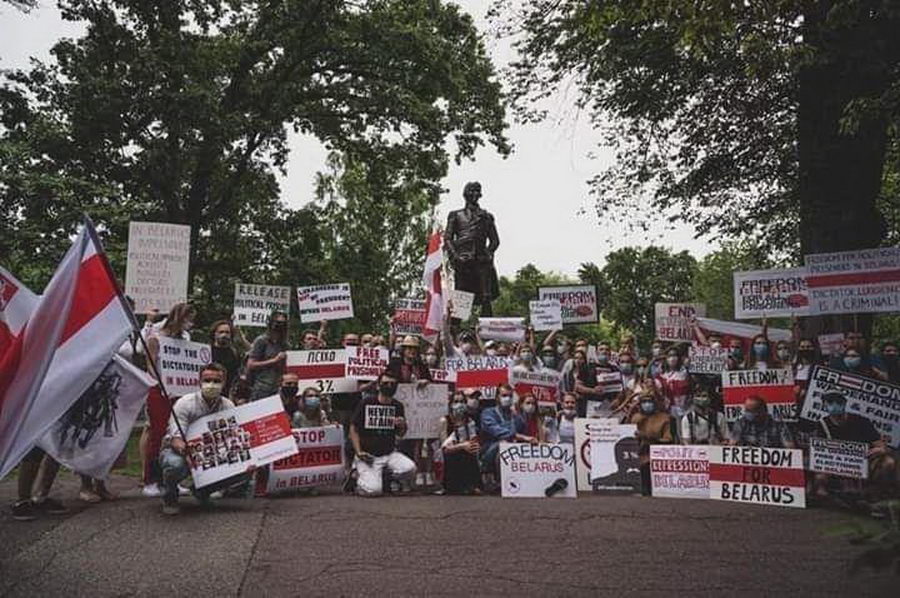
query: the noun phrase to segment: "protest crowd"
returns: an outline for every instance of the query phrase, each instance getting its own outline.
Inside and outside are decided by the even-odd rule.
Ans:
[[[715,323],[690,304],[658,305],[656,341],[642,348],[631,335],[595,343],[566,333],[565,316],[596,318],[596,289],[560,290],[556,299],[536,298],[530,314],[499,318],[478,318],[459,311],[466,294],[449,294],[434,318],[434,299],[398,301],[395,315],[384,330],[360,330],[332,338],[329,321],[352,317],[352,283],[297,288],[301,329],[291,330],[291,292],[260,286],[255,292],[269,299],[245,304],[237,298],[253,285],[237,284],[234,317],[217,321],[198,335],[198,313],[189,302],[177,302],[166,311],[147,309],[139,328],[124,327],[128,336],[103,372],[62,418],[85,443],[104,421],[94,398],[109,389],[109,368],[117,364],[116,389],[126,388],[128,371],[143,383],[131,423],[144,405],[145,423],[140,438],[143,496],[162,500],[164,514],[179,514],[179,497],[192,494],[205,505],[222,496],[313,495],[328,486],[365,497],[420,492],[435,494],[509,494],[525,486],[503,484],[508,472],[550,474],[540,484],[543,495],[575,493],[574,480],[559,473],[581,467],[587,441],[597,463],[606,442],[611,470],[598,473],[596,462],[580,475],[577,490],[630,490],[651,496],[690,487],[693,474],[709,476],[691,491],[721,488],[720,498],[774,504],[795,502],[798,491],[819,499],[852,496],[869,499],[898,496],[897,430],[889,424],[900,419],[900,366],[897,343],[883,341],[877,348],[855,330],[830,338],[827,355],[818,338],[804,335],[802,318],[793,317],[791,330],[771,330],[764,315],[760,325]],[[45,439],[22,448],[13,516],[23,521],[66,508],[49,494],[61,463],[82,476],[80,499],[87,502],[116,499],[103,482],[123,445],[103,457],[103,466],[80,467],[66,450]],[[768,483],[732,476],[739,459],[773,477]],[[262,327],[262,333],[249,336],[250,326]],[[585,305],[566,307],[566,297]],[[130,431],[126,417],[116,425]],[[122,393],[116,406],[124,417]],[[664,455],[679,457],[668,466]],[[241,312],[252,303],[251,316]]]

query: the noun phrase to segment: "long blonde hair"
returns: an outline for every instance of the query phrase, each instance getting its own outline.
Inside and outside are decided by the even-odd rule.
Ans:
[[[176,303],[170,310],[163,326],[161,332],[167,336],[171,336],[180,335],[184,330],[183,325],[185,320],[190,316],[196,316],[196,311],[194,307],[188,303]]]

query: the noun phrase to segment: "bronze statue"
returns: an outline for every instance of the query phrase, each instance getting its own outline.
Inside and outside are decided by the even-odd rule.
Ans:
[[[449,258],[454,270],[456,289],[471,292],[475,295],[473,305],[481,306],[480,315],[488,317],[492,315],[491,302],[499,296],[499,282],[493,263],[494,254],[499,245],[499,239],[493,216],[479,207],[478,202],[481,196],[481,185],[477,182],[470,182],[465,185],[463,193],[466,203],[466,208],[450,212],[445,232],[444,243]]]

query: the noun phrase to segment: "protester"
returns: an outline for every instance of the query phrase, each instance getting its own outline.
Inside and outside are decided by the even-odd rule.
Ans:
[[[574,393],[568,392],[563,395],[562,404],[562,409],[558,415],[558,426],[559,442],[574,444],[575,440],[575,419],[577,415],[577,399]]]
[[[308,387],[303,390],[302,399],[297,410],[294,414],[293,421],[293,427],[298,428],[302,428],[321,427],[331,425],[329,418],[321,406],[321,396],[319,390],[315,387]]]
[[[900,384],[900,359],[898,359],[898,353],[900,353],[900,348],[898,348],[898,344],[892,341],[887,341],[882,344],[881,353],[881,361],[884,367],[884,372],[889,382],[896,384]]]
[[[660,394],[663,399],[664,407],[676,420],[683,416],[690,403],[691,383],[691,378],[687,369],[684,365],[681,353],[677,348],[673,347],[666,352],[666,360],[661,372],[656,378],[659,383]]]
[[[776,344],[775,363],[776,367],[782,368],[791,366],[793,355],[790,343],[781,339]]]
[[[650,371],[650,375],[653,379],[657,377],[663,372],[666,357],[664,349],[663,342],[657,339],[652,342],[651,347],[651,359],[649,365]]]
[[[397,380],[388,370],[378,377],[378,395],[360,401],[350,423],[350,438],[355,452],[354,467],[357,473],[357,495],[368,497],[383,495],[383,474],[386,470],[400,485],[401,492],[411,492],[411,481],[416,472],[416,464],[396,449],[397,439],[405,435],[407,428],[404,406],[394,398],[397,390]]]
[[[874,368],[870,359],[866,359],[860,351],[853,347],[849,347],[844,351],[843,355],[839,357],[837,361],[833,359],[829,367],[845,372],[873,378],[886,378],[886,376]]]
[[[480,457],[483,471],[497,474],[497,458],[499,450],[499,443],[503,441],[514,442],[517,437],[515,417],[513,407],[515,400],[512,388],[506,383],[497,388],[497,406],[485,409],[481,413],[480,427],[481,443],[481,453]]]
[[[522,441],[533,443],[543,442],[543,434],[541,425],[541,421],[538,415],[537,404],[535,397],[529,393],[523,393],[518,400],[517,411],[515,417],[515,426],[517,435]]]
[[[727,370],[734,370],[741,369],[744,359],[743,345],[740,339],[733,338],[728,341],[728,349]]]
[[[552,344],[544,344],[541,349],[540,360],[544,368],[559,371],[560,367],[560,361],[555,348]]]
[[[429,367],[420,357],[420,342],[418,338],[408,335],[400,341],[400,347],[401,353],[399,358],[392,359],[388,368],[393,371],[400,383],[419,383],[426,384],[432,381],[432,379]]]
[[[536,362],[533,350],[529,345],[524,344],[519,347],[517,354],[517,359],[513,369],[519,372],[532,372],[540,369],[540,365]]]
[[[163,439],[166,434],[171,407],[169,400],[175,401],[178,397],[165,398],[159,385],[150,389],[146,404],[148,424],[144,429],[139,443],[143,464],[143,496],[155,498],[162,496],[161,473],[159,469],[159,456]],[[160,328],[152,328],[147,342],[148,356],[148,371],[156,378],[160,344],[159,337],[165,337],[186,340],[190,340],[190,331],[193,327],[197,311],[187,303],[178,303],[173,306]]]
[[[58,468],[58,464],[40,448],[35,447],[23,458],[18,468],[17,486],[18,498],[11,507],[11,515],[14,520],[21,521],[28,521],[36,519],[38,515],[43,514],[59,515],[67,513],[68,509],[58,500],[48,497],[49,491],[55,479]],[[43,466],[51,461],[56,467]]]
[[[295,373],[285,372],[281,377],[278,396],[282,402],[285,412],[290,420],[294,422],[297,413],[300,407],[298,395],[299,391],[299,378]]]
[[[443,486],[446,494],[471,494],[480,492],[481,478],[478,456],[481,446],[475,421],[471,416],[464,396],[460,393],[455,393],[451,396],[447,415],[441,418],[441,449],[443,454],[444,472]]]
[[[680,439],[682,444],[689,445],[719,445],[726,444],[729,438],[727,426],[724,414],[714,409],[711,404],[711,398],[707,390],[699,390],[694,393],[691,407],[681,419]]]
[[[742,369],[750,369],[765,370],[777,367],[777,363],[771,353],[770,344],[766,334],[759,334],[752,339],[751,346],[751,350],[745,359],[742,365]]]
[[[325,337],[327,330],[327,322],[323,320],[320,324],[318,331],[311,329],[304,330],[301,336],[301,348],[304,350],[314,350],[322,348],[326,345],[325,341]]]
[[[590,409],[592,417],[606,417],[613,412],[615,399],[619,396],[621,389],[600,378],[601,375],[618,375],[621,381],[621,376],[618,368],[610,362],[610,352],[607,344],[602,344],[597,351],[598,363],[594,364],[587,362],[581,364],[575,374],[575,390],[579,397],[578,405],[579,417],[585,417]]]
[[[802,406],[812,372],[812,368],[816,365],[822,363],[822,357],[814,340],[804,338],[799,340],[797,351],[790,366],[792,370],[794,381],[794,385],[795,401],[798,409]]]
[[[230,320],[219,320],[211,326],[211,354],[213,362],[219,363],[225,367],[227,375],[223,394],[231,398],[231,390],[239,377],[242,360],[235,347],[235,328]]]
[[[794,448],[795,444],[788,429],[782,422],[774,420],[769,414],[765,400],[757,395],[746,398],[743,408],[742,416],[733,424],[728,445],[749,446],[771,448]]]
[[[651,495],[650,453],[650,446],[658,444],[671,444],[675,441],[672,431],[672,418],[665,410],[660,408],[656,398],[651,395],[641,395],[639,399],[640,411],[631,417],[630,423],[637,425],[636,435],[639,441],[639,450],[642,485],[642,494],[646,496]]]
[[[635,359],[632,353],[626,350],[622,351],[620,350],[618,358],[618,367],[621,373],[624,387],[625,388],[633,387],[636,376]]]
[[[178,483],[190,475],[190,470],[185,455],[187,447],[182,434],[197,420],[208,415],[233,408],[234,404],[222,394],[227,373],[222,364],[210,363],[199,371],[200,391],[188,394],[178,399],[173,407],[167,434],[164,439],[160,458],[164,488],[163,513],[167,515],[177,515],[180,511],[178,504],[179,490]],[[204,505],[210,505],[210,492],[201,488],[194,490],[195,497]],[[251,474],[256,467],[251,466],[246,473]]]
[[[251,400],[254,401],[277,393],[280,379],[284,371],[286,363],[288,317],[286,313],[278,310],[271,312],[268,320],[266,333],[259,336],[254,340],[248,355],[247,366],[248,374],[251,384]]]
[[[558,421],[555,408],[549,405],[540,404],[538,407],[538,418],[540,427],[539,436],[542,442],[554,444],[559,443]]]

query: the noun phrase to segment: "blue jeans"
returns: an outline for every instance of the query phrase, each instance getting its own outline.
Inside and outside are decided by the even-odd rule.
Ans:
[[[178,487],[178,483],[190,475],[190,471],[185,457],[177,453],[170,448],[166,448],[161,451],[159,460],[162,472],[162,479],[165,490],[164,499],[167,502],[177,502],[179,494]]]

